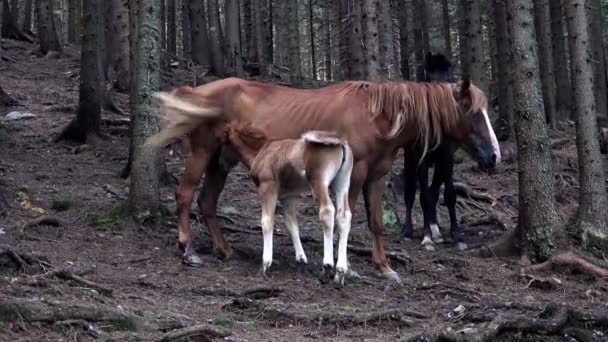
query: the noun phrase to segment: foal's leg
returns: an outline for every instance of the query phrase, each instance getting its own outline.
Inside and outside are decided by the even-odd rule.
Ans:
[[[194,190],[199,183],[204,171],[208,164],[210,155],[213,151],[214,146],[211,144],[201,143],[192,138],[190,142],[190,148],[187,156],[185,172],[182,179],[175,192],[177,208],[178,230],[178,238],[180,249],[183,251],[182,262],[191,266],[202,266],[202,260],[193,249],[192,242],[192,236],[190,224],[190,208],[194,194]],[[193,138],[199,134],[193,133]]]
[[[321,281],[325,283],[329,280],[333,273],[334,261],[333,244],[335,209],[330,197],[328,187],[330,182],[326,182],[323,178],[312,182],[312,188],[319,205],[319,218],[323,226],[324,236],[323,269],[321,275]]]
[[[226,179],[230,170],[238,163],[238,159],[228,153],[226,149],[222,148],[213,155],[207,168],[203,186],[198,198],[198,204],[201,215],[208,229],[212,243],[213,249],[215,254],[221,257],[227,258],[231,256],[232,250],[225,240],[217,216],[217,209],[218,199],[225,185]]]
[[[402,236],[405,240],[409,240],[413,238],[413,234],[412,211],[415,199],[416,189],[416,174],[417,162],[416,158],[409,157],[411,158],[404,158],[404,165],[403,178],[404,184],[404,200],[406,208],[405,218],[402,230]]]
[[[268,269],[272,265],[273,251],[273,235],[275,215],[278,193],[278,185],[273,182],[265,182],[260,184],[258,191],[262,212],[261,222],[263,235],[263,263],[262,270],[265,277]]]
[[[285,206],[285,222],[289,233],[291,237],[295,252],[295,257],[297,265],[298,270],[301,271],[304,269],[307,263],[307,258],[303,249],[299,233],[299,228],[297,222],[297,213],[296,206],[297,202],[294,198],[290,198],[283,201]]]
[[[350,185],[350,180],[352,172],[352,165],[348,164],[343,166],[332,184],[335,192],[336,210],[336,216],[337,228],[339,235],[338,256],[336,266],[336,274],[334,280],[336,283],[343,286],[345,277],[348,271],[347,245],[351,226],[352,215],[349,204],[348,192]],[[352,154],[351,158],[347,161],[349,164],[352,159]]]

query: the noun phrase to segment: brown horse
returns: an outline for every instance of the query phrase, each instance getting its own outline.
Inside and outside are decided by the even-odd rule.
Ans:
[[[233,78],[216,81],[196,88],[181,87],[161,99],[161,112],[168,110],[182,112],[183,117],[166,125],[158,135],[152,138],[152,144],[161,145],[186,134],[189,148],[184,176],[176,191],[179,238],[179,244],[184,253],[182,261],[191,265],[201,265],[201,260],[193,250],[189,214],[195,188],[204,174],[204,185],[198,200],[199,207],[210,234],[215,251],[229,257],[232,253],[221,232],[216,214],[218,198],[223,188],[229,171],[239,161],[232,150],[221,146],[217,133],[228,120],[250,121],[258,128],[277,139],[297,138],[307,131],[316,130],[333,131],[346,138],[354,154],[354,161],[349,194],[350,207],[353,211],[359,193],[363,191],[368,224],[372,237],[372,260],[385,276],[399,282],[399,277],[389,266],[384,249],[382,213],[382,197],[384,189],[384,178],[390,169],[398,149],[422,142],[424,154],[444,137],[472,145],[477,158],[491,164],[497,148],[490,139],[492,128],[482,113],[487,112],[487,101],[483,92],[468,81],[459,83],[369,82],[360,81],[344,82],[314,90],[302,90]]]

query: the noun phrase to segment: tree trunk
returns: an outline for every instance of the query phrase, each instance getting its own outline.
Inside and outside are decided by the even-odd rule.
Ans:
[[[602,0],[588,0],[587,12],[589,16],[591,47],[593,64],[594,84],[595,96],[597,112],[598,116],[604,117],[608,116],[608,106],[607,102],[608,98],[606,76],[606,64],[604,54],[603,19],[602,8]]]
[[[414,0],[413,24],[414,24],[413,38],[414,48],[414,56],[416,67],[416,80],[420,82],[424,81],[424,59],[425,51],[424,44],[425,46],[424,19],[424,15],[421,15],[426,12],[426,5],[424,0]]]
[[[513,77],[513,89],[516,119],[515,126],[517,140],[519,176],[519,212],[517,232],[518,242],[526,251],[530,259],[535,262],[544,261],[553,255],[564,239],[564,234],[554,200],[554,182],[551,163],[549,137],[545,122],[536,45],[532,43],[534,39],[533,12],[533,2],[526,0],[507,0],[506,4],[508,13],[508,31],[511,54],[510,70]]]
[[[498,54],[497,68],[498,78],[498,103],[499,105],[497,131],[499,140],[506,140],[514,136],[514,124],[513,115],[514,111],[513,94],[511,72],[509,65],[510,55],[510,48],[508,39],[507,22],[507,16],[505,4],[506,0],[494,0],[494,18],[496,34],[496,43]]]
[[[241,77],[243,74],[242,58],[239,23],[240,21],[239,8],[239,4],[238,0],[225,0],[225,31],[227,44],[226,65],[226,70],[229,75],[233,75]]]
[[[142,218],[142,214],[157,216],[160,208],[160,196],[159,189],[161,162],[159,153],[156,149],[143,146],[144,140],[159,131],[158,106],[152,102],[152,93],[159,90],[160,82],[160,57],[161,49],[159,45],[161,40],[159,36],[160,16],[160,0],[148,0],[140,4],[136,39],[138,43],[136,52],[135,75],[135,111],[133,117],[133,135],[134,157],[131,172],[129,199],[129,205],[136,218]]]
[[[543,94],[544,104],[546,119],[552,129],[557,129],[557,124],[555,101],[555,90],[554,81],[555,77],[554,73],[553,58],[551,42],[550,15],[549,0],[534,0],[535,12],[535,21],[536,35],[538,43],[539,62]]]
[[[53,14],[52,0],[37,0],[38,24],[38,32],[40,43],[40,54],[45,55],[51,51],[61,52],[61,48],[55,27],[54,12]]]
[[[264,17],[264,29],[266,33],[265,38],[265,53],[267,60],[267,64],[271,64],[275,63],[274,58],[274,44],[276,38],[273,33],[273,0],[257,0],[268,2],[263,11]]]
[[[593,99],[593,72],[591,50],[588,32],[588,24],[584,0],[565,0],[564,5],[567,21],[571,66],[571,75],[574,104],[574,114],[576,126],[576,142],[578,155],[580,187],[578,215],[578,223],[583,227],[593,226],[593,229],[600,229],[604,231],[604,237],[608,232],[607,220],[608,210],[608,201],[604,179],[602,160],[599,149],[599,142],[597,136],[597,129],[596,114]]]
[[[317,67],[315,45],[314,23],[313,8],[314,10],[313,0],[309,0],[309,4],[308,8],[309,12],[309,30],[310,38],[311,58],[311,62],[312,78],[316,80],[317,78]]]
[[[79,95],[79,105],[76,117],[66,128],[60,135],[60,139],[64,139],[71,140],[83,143],[97,143],[101,133],[102,85],[100,65],[100,35],[102,26],[101,21],[102,16],[98,15],[102,12],[101,0],[86,0],[83,4],[83,38],[81,46],[81,61]]]
[[[451,40],[450,18],[449,13],[449,7],[448,0],[442,0],[442,13],[443,19],[442,23],[443,27],[443,33],[445,53],[448,58],[452,59],[453,54]]]
[[[241,3],[241,9],[242,25],[243,39],[241,43],[243,47],[244,51],[244,56],[249,63],[257,63],[258,60],[257,55],[257,49],[256,47],[257,41],[255,37],[254,17],[253,8],[253,0],[242,0]]]
[[[323,76],[324,74],[323,81],[330,81],[332,77],[332,56],[333,46],[331,30],[331,23],[332,17],[331,13],[332,7],[330,4],[325,4],[322,9],[323,17],[323,22],[322,26],[323,30],[323,56],[324,54],[323,65],[324,69]]]
[[[266,35],[263,16],[264,8],[265,4],[265,0],[257,0],[252,3],[254,33],[255,39],[255,44],[257,61],[259,66],[260,74],[265,75],[266,73],[266,68],[268,63],[269,63],[266,52]]]
[[[393,31],[393,26],[391,12],[391,5],[389,0],[377,0],[375,1],[378,13],[378,18],[377,25],[379,33],[379,53],[382,77],[390,79],[394,79],[398,77],[396,65],[393,59],[395,55],[395,51]]]
[[[345,68],[343,64],[343,51],[348,51],[348,40],[343,32],[348,32],[348,22],[343,20],[342,0],[335,0],[331,7],[330,18],[330,30],[332,49],[331,53],[333,58],[332,61],[332,72],[331,76],[334,81],[344,80],[345,76]]]
[[[110,46],[113,51],[111,55],[112,59],[111,62],[114,72],[114,85],[117,90],[125,92],[129,89],[129,23],[128,10],[123,0],[112,0],[111,13],[111,31],[109,36],[105,38],[110,40]]]
[[[221,42],[223,42],[223,38],[220,30],[221,26],[219,14],[218,0],[208,0],[208,9],[209,28],[211,67],[211,72],[220,76],[224,75],[224,57]]]
[[[23,31],[24,31],[29,34],[32,32],[32,0],[25,0],[24,11],[24,19],[22,27]]]
[[[480,0],[464,0],[465,4],[465,20],[464,24],[466,28],[466,35],[464,43],[464,51],[466,59],[464,65],[464,75],[469,76],[473,82],[484,91],[488,90],[487,68],[486,67],[482,32],[481,15]]]
[[[176,0],[167,0],[167,51],[174,56],[177,55],[177,22],[176,17],[177,11],[176,4]]]
[[[291,82],[297,85],[301,82],[303,77],[302,72],[300,49],[300,41],[298,11],[297,0],[284,0],[287,2],[286,9],[286,16],[288,21],[287,25],[288,37],[288,58],[289,62],[288,64],[292,78]]]
[[[191,0],[181,0],[182,7],[181,8],[181,18],[182,26],[181,24],[182,40],[182,53],[185,58],[192,55],[192,37],[191,35],[192,27],[190,19],[190,4]],[[207,35],[206,16],[205,19],[205,27],[204,25],[205,32],[206,37]],[[207,45],[206,49],[208,54],[209,45]],[[205,13],[204,8],[204,2],[203,5],[203,13]]]
[[[563,121],[569,119],[571,111],[571,101],[572,97],[567,65],[568,65],[567,53],[564,36],[564,29],[562,15],[562,10],[560,1],[550,1],[551,28],[552,38],[552,47],[555,75],[556,97],[556,109],[558,120]]]
[[[12,15],[13,19],[17,26],[18,26],[20,14],[19,16],[19,0],[11,0],[10,11],[10,12]]]
[[[361,16],[361,26],[363,38],[363,42],[364,64],[366,68],[366,78],[370,80],[380,80],[385,78],[385,74],[381,68],[379,48],[378,23],[378,7],[376,1],[362,1]]]
[[[364,59],[362,44],[363,38],[361,26],[361,0],[354,0],[352,1],[346,1],[342,9],[344,14],[348,15],[348,30],[343,30],[348,33],[347,38],[348,44],[348,48],[346,51],[343,62],[347,62],[347,78],[354,80],[361,80],[365,78]]]
[[[168,0],[160,0],[160,5],[161,25],[160,23],[161,28],[161,52],[163,51],[162,50],[166,50],[167,44],[167,18],[166,1]]]
[[[130,115],[129,134],[129,151],[127,163],[122,171],[120,176],[123,178],[127,178],[130,174],[134,157],[134,124],[136,109],[136,100],[137,96],[136,89],[137,76],[136,72],[137,64],[137,57],[136,53],[139,49],[138,35],[139,11],[139,0],[128,0],[129,18],[129,63],[130,67],[129,82],[129,111]]]
[[[204,2],[202,1],[191,0],[189,3],[189,8],[191,28],[191,36],[192,40],[191,45],[191,56],[194,62],[203,65],[208,65],[210,61],[209,39],[207,35],[207,30],[206,15],[204,9]]]
[[[411,79],[410,72],[409,57],[410,51],[408,35],[409,35],[408,28],[408,5],[404,2],[399,2],[399,21],[400,41],[400,67],[401,75],[402,79],[407,80]]]

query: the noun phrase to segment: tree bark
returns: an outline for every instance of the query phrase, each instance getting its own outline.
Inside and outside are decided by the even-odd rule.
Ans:
[[[551,20],[550,15],[549,0],[534,0],[535,12],[535,21],[536,35],[538,43],[539,62],[543,94],[544,104],[546,119],[552,129],[557,129],[557,124],[555,98],[554,74],[553,57],[551,39],[551,33],[550,24]]]
[[[111,44],[109,44],[113,50],[111,63],[114,70],[115,79],[114,84],[115,88],[120,91],[125,92],[129,89],[129,23],[128,10],[125,4],[124,0],[112,0],[111,13],[112,22],[110,36],[105,38],[110,40]]]
[[[160,5],[161,25],[160,23],[161,29],[161,51],[166,50],[167,44],[167,18],[166,1],[168,0],[160,0]]]
[[[469,76],[475,85],[485,91],[489,90],[488,86],[487,71],[485,60],[481,19],[481,15],[480,0],[464,0],[465,6],[465,16],[464,25],[466,28],[466,35],[464,43],[465,62],[464,65],[464,75]]]
[[[191,0],[181,0],[181,17],[182,49],[182,53],[185,58],[192,55],[192,39],[191,35],[192,27],[190,19],[190,4]],[[207,35],[206,16],[205,18],[205,35]],[[204,3],[203,6],[203,13],[205,13],[204,8]],[[210,49],[207,45],[206,50]]]
[[[239,4],[238,0],[225,0],[225,31],[227,44],[226,65],[226,70],[229,75],[233,75],[241,77],[243,75],[243,71],[241,47],[239,21],[240,23]]]
[[[25,0],[24,9],[24,19],[23,23],[22,28],[26,33],[31,34],[32,30],[32,1],[34,0]]]
[[[515,102],[515,128],[517,140],[519,175],[519,214],[517,232],[518,242],[526,251],[530,259],[535,262],[542,262],[552,256],[563,241],[564,234],[554,200],[554,188],[550,152],[549,136],[545,122],[537,54],[537,48],[534,37],[533,2],[528,0],[507,0],[506,4],[508,13],[508,26],[509,44],[512,50],[510,68],[513,78],[513,90]]]
[[[86,0],[83,4],[83,38],[81,48],[81,61],[79,95],[79,106],[74,120],[64,129],[59,138],[84,143],[97,143],[101,134],[102,86],[100,64],[100,35],[102,26],[100,13],[102,12],[100,0]]]
[[[331,30],[331,21],[332,16],[331,12],[333,7],[329,4],[325,4],[322,9],[323,17],[323,22],[322,26],[323,32],[323,65],[324,69],[323,74],[324,75],[323,80],[327,81],[331,80],[332,76],[332,56],[333,46]]]
[[[139,49],[138,35],[139,15],[139,0],[128,0],[129,18],[129,63],[130,67],[129,82],[129,111],[130,115],[129,134],[129,151],[127,163],[119,176],[126,179],[130,174],[133,163],[134,155],[134,125],[136,109],[136,100],[137,96],[136,89],[137,76],[136,72],[137,64],[137,52]]]
[[[55,25],[54,15],[53,11],[52,0],[37,0],[38,24],[38,32],[40,43],[40,54],[45,55],[51,51],[61,52],[61,46],[59,42]]]
[[[225,74],[223,50],[220,43],[224,41],[221,32],[221,26],[219,12],[218,0],[208,0],[208,11],[210,47],[211,67],[211,72],[217,75],[223,76]]]
[[[426,3],[422,0],[414,0],[413,24],[414,24],[413,38],[414,50],[414,56],[416,68],[416,80],[420,82],[424,81],[425,75],[424,69],[425,41],[424,19],[425,19],[423,14],[426,12]]]
[[[498,78],[498,102],[499,106],[497,131],[499,140],[506,140],[515,136],[514,131],[514,122],[513,117],[514,109],[511,73],[509,65],[510,57],[510,48],[508,39],[507,20],[507,16],[505,4],[506,0],[494,0],[494,18],[496,34],[496,43],[498,54],[497,68]]]
[[[383,78],[394,79],[398,77],[396,65],[393,59],[395,55],[395,50],[393,32],[393,26],[391,12],[391,5],[389,0],[375,0],[378,16],[377,25],[379,33],[379,52],[381,71],[381,75]]]
[[[567,21],[571,66],[571,76],[573,91],[575,124],[577,132],[576,141],[578,155],[580,187],[579,204],[577,219],[581,225],[591,225],[608,233],[607,219],[608,211],[608,201],[604,179],[602,160],[599,149],[599,143],[597,135],[596,110],[593,99],[593,72],[591,50],[588,32],[588,24],[584,0],[565,0],[564,7]]]
[[[598,116],[604,117],[608,116],[608,92],[606,78],[606,63],[604,53],[604,47],[602,1],[600,0],[588,0],[587,11],[589,17],[591,46],[593,64],[594,84],[595,96],[597,112]]]
[[[345,75],[343,63],[343,51],[348,51],[348,40],[344,36],[348,36],[342,32],[348,32],[348,23],[342,20],[343,19],[342,0],[336,0],[332,5],[330,11],[330,30],[332,50],[331,52],[332,56],[332,71],[331,78],[335,81],[343,80]]]
[[[167,51],[174,56],[177,55],[177,21],[176,17],[177,11],[176,4],[176,0],[167,0]]]
[[[241,0],[241,9],[240,11],[242,19],[242,26],[243,38],[242,43],[241,41],[244,56],[249,63],[257,63],[257,53],[255,33],[254,22],[253,4],[253,0]]]
[[[563,19],[562,18],[562,9],[560,1],[550,1],[551,28],[552,38],[552,49],[554,62],[556,94],[556,111],[559,122],[569,119],[571,111],[571,102],[572,96],[567,65],[568,65],[567,52],[565,43]]]
[[[259,66],[260,74],[265,75],[266,73],[266,69],[269,62],[266,52],[266,35],[263,15],[264,13],[264,8],[266,4],[266,0],[254,0],[252,4],[254,33],[255,39],[255,44],[257,61]]]
[[[317,66],[316,57],[315,44],[314,23],[313,8],[314,10],[313,0],[309,0],[309,4],[308,8],[309,14],[309,32],[310,38],[311,60],[311,64],[312,78],[316,80],[318,76],[317,75]]]
[[[442,13],[443,19],[442,23],[443,27],[443,33],[445,53],[448,58],[452,59],[453,54],[451,40],[450,18],[449,13],[449,7],[448,0],[442,0],[441,4],[442,6]]]
[[[361,24],[363,39],[364,64],[366,68],[366,78],[372,80],[380,80],[385,78],[385,74],[381,68],[381,63],[379,59],[380,53],[379,51],[378,18],[379,13],[377,3],[376,1],[362,1],[361,16]]]
[[[209,38],[207,35],[207,29],[206,16],[204,8],[204,2],[193,0],[189,2],[189,7],[191,30],[191,56],[194,62],[203,65],[209,65],[210,60]]]
[[[285,13],[288,19],[287,32],[288,30],[288,57],[289,63],[288,63],[290,71],[292,77],[291,82],[297,85],[301,82],[303,78],[300,51],[300,43],[299,24],[297,0],[285,0],[287,4],[286,8],[287,12]]]
[[[349,29],[344,32],[348,32],[347,38],[348,44],[348,53],[345,54],[343,61],[347,63],[347,73],[346,77],[352,80],[360,80],[365,78],[364,59],[363,51],[361,42],[363,38],[361,26],[361,0],[354,0],[352,1],[344,1],[345,3],[342,7],[343,13],[348,16],[347,24]]]
[[[401,75],[402,79],[407,80],[411,79],[410,72],[409,57],[410,51],[408,35],[409,35],[408,28],[408,7],[406,3],[400,1],[398,7],[399,5],[399,17],[400,57],[400,67]]]
[[[159,90],[160,80],[160,40],[158,27],[160,26],[160,0],[141,1],[140,6],[136,39],[138,43],[136,52],[135,75],[135,112],[133,116],[133,135],[134,157],[131,172],[129,199],[129,205],[136,218],[142,218],[142,214],[148,214],[152,216],[157,216],[160,208],[160,196],[159,189],[161,162],[159,153],[156,149],[143,146],[145,139],[157,132],[159,128],[158,107],[152,100],[152,93]]]

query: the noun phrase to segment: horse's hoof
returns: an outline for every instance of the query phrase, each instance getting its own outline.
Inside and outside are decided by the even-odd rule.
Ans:
[[[456,247],[459,251],[463,251],[467,249],[468,247],[466,243],[462,242],[458,242],[456,245]]]
[[[412,237],[404,236],[402,236],[402,240],[405,241],[411,241],[412,239]]]
[[[307,268],[307,264],[306,262],[302,260],[298,260],[297,262],[296,260],[296,269],[297,273],[302,274],[304,274]]]
[[[272,263],[272,261],[268,261],[270,262],[263,262],[262,269],[262,275],[264,279],[268,279],[268,271]]]
[[[433,237],[433,242],[437,244],[441,244],[445,242],[445,241],[442,236],[437,236],[439,237]]]
[[[181,262],[182,260],[182,263],[188,266],[195,267],[201,267],[203,264],[202,259],[194,252],[190,250],[188,250],[182,257]]]
[[[325,266],[324,264],[319,278],[321,283],[323,284],[327,284],[334,276],[334,268],[332,265],[326,264]]]
[[[424,244],[423,247],[425,250],[430,251],[435,251],[436,249],[434,245],[432,244]]]
[[[383,273],[383,277],[388,280],[395,283],[396,284],[401,284],[401,280],[399,275],[393,270],[389,270],[391,271],[385,272]]]
[[[344,286],[345,282],[346,272],[344,271],[337,271],[334,278],[334,283],[339,286],[342,287]]]
[[[348,268],[345,273],[346,276],[350,278],[356,279],[360,279],[363,277],[355,271],[349,268]]]
[[[231,258],[233,254],[233,252],[231,248],[228,247],[224,249],[222,248],[216,248],[214,249],[214,253],[218,259],[223,260],[227,260]]]

